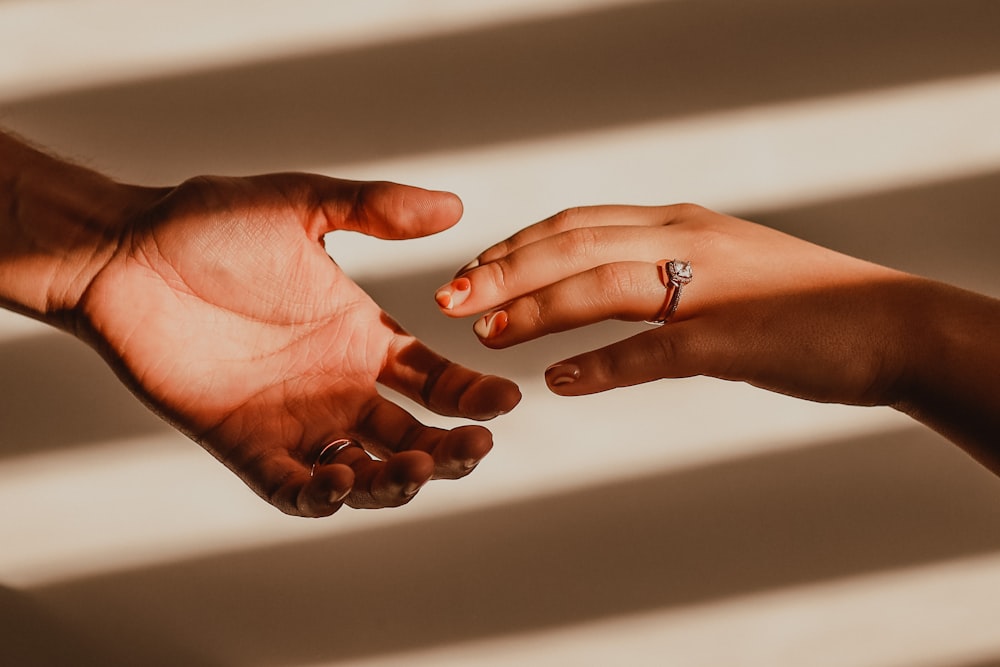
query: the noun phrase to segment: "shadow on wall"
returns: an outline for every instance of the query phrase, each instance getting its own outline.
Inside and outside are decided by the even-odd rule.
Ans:
[[[131,436],[167,432],[170,427],[153,415],[127,390],[93,350],[66,334],[54,333],[38,337],[13,339],[0,344],[0,458],[48,450],[88,445]]]
[[[995,47],[1000,4],[989,0],[766,0],[742,3],[714,0],[697,2],[666,2],[624,6],[559,18],[484,28],[467,32],[162,78],[13,102],[0,107],[5,124],[60,151],[91,157],[124,177],[170,181],[198,172],[238,173],[323,167],[365,160],[554,135],[768,103],[872,89],[1000,70],[1000,50]]]
[[[936,435],[918,428],[654,475],[407,524],[56,584],[30,591],[32,598],[63,622],[145,665],[173,665],[181,652],[187,664],[277,665],[344,660],[575,624],[632,613],[676,607],[1000,550],[1000,481]]]
[[[996,259],[1000,250],[1000,231],[995,212],[1000,210],[1000,171],[985,175],[777,211],[750,212],[747,217],[809,240],[876,262],[1000,296],[1000,275]],[[133,436],[167,432],[170,427],[148,412],[121,384],[91,349],[61,333],[0,343],[0,458],[43,450],[65,448]],[[452,275],[454,266],[432,271],[399,274],[364,282],[363,286],[385,310],[433,348],[456,361],[483,371],[510,376],[516,380],[540,378],[545,366],[570,354],[600,346],[635,333],[635,324],[610,322],[541,339],[507,350],[489,350],[480,345],[471,330],[472,320],[451,320],[434,311],[430,294]]]
[[[56,665],[74,665],[80,667],[114,667],[125,664],[116,661],[105,651],[56,620],[26,595],[0,586],[0,625],[3,629],[3,637],[0,643],[0,664],[21,667],[52,667]]]

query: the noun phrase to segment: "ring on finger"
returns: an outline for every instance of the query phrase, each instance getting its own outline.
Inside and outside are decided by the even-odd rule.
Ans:
[[[345,449],[351,447],[362,447],[357,441],[349,438],[340,438],[327,444],[320,450],[313,463],[311,468],[310,475],[314,477],[317,466],[324,465],[331,462]]]
[[[666,289],[666,294],[662,305],[653,318],[646,321],[651,324],[663,325],[674,314],[678,307],[684,286],[691,282],[693,278],[693,273],[690,261],[675,259],[663,259],[656,264],[660,280]]]

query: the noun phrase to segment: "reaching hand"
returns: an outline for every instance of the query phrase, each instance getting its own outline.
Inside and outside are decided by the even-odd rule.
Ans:
[[[743,381],[778,392],[818,401],[868,405],[891,405],[944,434],[1000,475],[1000,391],[1000,347],[988,343],[1000,339],[1000,300],[852,258],[755,224],[688,204],[653,208],[614,206],[574,209],[529,227],[485,251],[435,294],[444,313],[458,317],[482,313],[473,328],[485,345],[498,348],[605,319],[654,320],[678,306],[664,324],[608,346],[554,364],[545,371],[551,391],[565,395],[585,394],[658,379],[702,375]],[[659,261],[676,259],[691,262],[693,278],[674,303],[670,277],[657,268]]]
[[[486,346],[501,347],[605,319],[650,320],[661,310],[669,294],[655,264],[662,259],[690,260],[694,279],[683,288],[676,312],[664,326],[649,328],[624,341],[557,363],[545,372],[550,389],[559,394],[578,395],[665,378],[705,375],[748,382],[769,389],[815,400],[862,404],[892,402],[897,383],[910,361],[907,357],[913,317],[921,317],[921,280],[822,248],[765,227],[689,205],[650,208],[613,206],[573,209],[532,226],[483,252],[465,271],[436,294],[445,314],[459,317],[488,311],[475,323],[475,331]]]
[[[485,428],[471,425],[448,430],[427,427],[375,390],[378,382],[443,415],[486,420],[514,408],[521,395],[510,381],[469,370],[440,357],[405,332],[344,274],[323,248],[326,233],[348,229],[383,238],[398,239],[431,234],[453,225],[461,215],[461,202],[453,195],[386,183],[348,182],[300,173],[244,178],[198,177],[170,190],[143,190],[144,204],[124,228],[114,252],[84,291],[77,307],[77,334],[91,342],[148,405],[211,452],[263,497],[286,513],[310,516],[330,515],[344,503],[357,508],[403,505],[430,477],[457,478],[467,474],[490,450],[493,438]],[[332,460],[313,465],[325,444],[345,437],[362,446],[343,448]]]

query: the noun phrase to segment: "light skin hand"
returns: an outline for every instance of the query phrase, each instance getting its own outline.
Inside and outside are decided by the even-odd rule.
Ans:
[[[969,449],[994,470],[1000,470],[995,441],[1000,411],[993,384],[1000,371],[1000,354],[962,354],[981,346],[962,337],[969,327],[944,327],[943,322],[968,322],[986,337],[1000,335],[1000,302],[834,252],[768,228],[691,205],[657,207],[604,206],[570,210],[529,227],[483,252],[435,295],[442,312],[453,317],[479,315],[473,329],[485,346],[500,348],[606,319],[639,321],[652,318],[663,305],[666,292],[655,265],[661,259],[690,260],[695,279],[684,288],[678,310],[665,326],[646,328],[628,339],[552,364],[544,375],[551,391],[563,395],[582,395],[659,379],[705,375],[740,381],[809,400],[864,405],[892,405],[923,421]],[[929,307],[941,318],[928,318]]]

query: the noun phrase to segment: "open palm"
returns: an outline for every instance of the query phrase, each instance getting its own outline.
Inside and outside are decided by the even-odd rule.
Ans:
[[[88,337],[141,399],[225,463],[259,494],[285,512],[311,516],[330,515],[344,502],[355,507],[379,507],[403,504],[430,478],[466,475],[492,447],[491,434],[477,425],[449,430],[427,427],[376,391],[377,381],[442,414],[485,420],[513,408],[520,396],[511,382],[475,372],[443,359],[400,328],[332,261],[322,245],[326,233],[342,228],[386,238],[407,238],[432,233],[453,225],[461,215],[461,203],[452,195],[392,184],[342,181],[304,174],[282,174],[238,179],[199,177],[168,191],[149,191],[150,203],[124,232],[118,250],[89,286],[79,306]],[[314,468],[317,456],[328,442],[349,437],[363,446],[343,449],[334,459]]]

